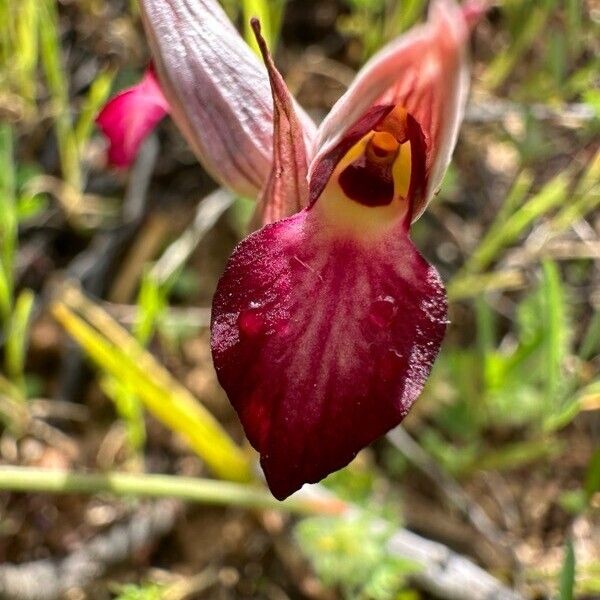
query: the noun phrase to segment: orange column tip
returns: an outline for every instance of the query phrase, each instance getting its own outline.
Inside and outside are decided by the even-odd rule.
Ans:
[[[405,108],[399,105],[397,105],[378,125],[375,129],[378,132],[385,132],[389,133],[401,144],[407,141],[409,136],[408,133],[407,118],[408,114]]]
[[[366,151],[367,159],[375,163],[384,164],[389,164],[393,162],[398,154],[399,144],[395,137],[389,132],[381,131],[383,132],[375,132],[368,144]]]

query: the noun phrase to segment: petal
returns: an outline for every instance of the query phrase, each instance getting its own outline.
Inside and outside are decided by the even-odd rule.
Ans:
[[[330,152],[344,135],[347,124],[357,122],[373,105],[384,104],[401,105],[415,118],[425,134],[428,149],[427,164],[427,188],[424,197],[417,201],[412,219],[418,218],[438,188],[451,157],[464,111],[468,88],[468,72],[466,60],[466,44],[468,37],[468,20],[473,21],[471,14],[464,15],[454,0],[437,0],[432,3],[428,22],[413,29],[390,44],[373,57],[357,76],[351,87],[338,102],[320,127],[317,144],[318,152],[311,166],[311,175],[323,156]]]
[[[252,26],[268,72],[272,91],[274,112],[273,133],[273,160],[270,174],[266,186],[262,193],[258,209],[259,222],[262,225],[274,222],[297,212],[308,205],[308,164],[302,125],[297,115],[292,97],[282,77],[276,68],[260,30],[260,22],[256,19],[252,19]]]
[[[141,0],[142,16],[163,90],[171,105],[173,118],[206,169],[223,185],[242,195],[255,196],[264,186],[269,174],[272,160],[273,114],[272,98],[267,73],[254,54],[241,38],[217,2],[213,0]],[[303,115],[302,119],[314,132],[314,126],[307,115]]]
[[[134,160],[142,143],[156,125],[169,111],[169,105],[161,91],[152,68],[149,67],[140,83],[121,92],[107,103],[96,119],[96,123],[109,140],[110,144],[108,155],[109,161],[113,166],[124,167],[129,166]]]
[[[443,338],[446,322],[446,296],[437,272],[419,255],[403,227],[393,226],[375,237],[352,235],[324,217],[319,201],[312,207],[252,234],[237,247],[220,282],[213,303],[212,348],[217,374],[241,420],[248,438],[258,452],[270,489],[277,498],[283,499],[307,482],[315,482],[350,462],[359,450],[401,422],[422,389]]]

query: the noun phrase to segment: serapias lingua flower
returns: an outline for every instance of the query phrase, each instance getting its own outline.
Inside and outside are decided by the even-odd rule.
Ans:
[[[218,378],[240,418],[249,441],[258,450],[269,487],[279,500],[351,462],[358,451],[401,422],[421,392],[438,352],[446,327],[446,295],[438,273],[420,254],[409,237],[410,224],[420,216],[439,187],[454,148],[468,92],[467,44],[469,31],[480,12],[472,3],[462,9],[452,0],[433,0],[427,21],[395,40],[370,60],[318,129],[291,96],[263,41],[257,21],[252,22],[267,70],[261,65],[214,0],[141,0],[142,14],[160,87],[156,86],[156,103],[148,100],[148,74],[143,85],[117,97],[100,116],[101,125],[111,138],[113,154],[133,157],[132,147],[140,142],[157,120],[169,112],[204,166],[223,185],[236,192],[257,197],[260,228],[241,242],[234,251],[214,295],[211,329],[212,351]],[[107,126],[107,111],[117,114],[122,114],[116,127]],[[130,113],[130,104],[138,93],[143,101]],[[124,140],[129,140],[128,152],[118,152]],[[149,109],[147,120],[137,112]]]

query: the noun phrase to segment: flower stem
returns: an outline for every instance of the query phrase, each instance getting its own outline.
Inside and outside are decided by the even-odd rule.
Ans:
[[[0,466],[0,490],[18,492],[42,492],[56,494],[96,494],[105,492],[120,496],[150,497],[155,498],[167,497],[192,502],[217,505],[231,505],[253,509],[273,509],[302,514],[339,514],[345,510],[346,504],[334,498],[294,498],[281,502],[277,501],[263,487],[214,480],[167,475],[119,473],[75,473],[67,471],[11,466]]]

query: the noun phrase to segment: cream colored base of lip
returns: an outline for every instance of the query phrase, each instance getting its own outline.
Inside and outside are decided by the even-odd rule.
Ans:
[[[395,228],[404,220],[408,209],[407,197],[410,185],[412,161],[411,154],[411,142],[408,141],[400,145],[397,156],[392,167],[392,173],[394,184],[394,196],[389,205],[368,207],[348,197],[339,184],[339,176],[346,168],[364,154],[368,144],[375,132],[371,131],[355,144],[338,163],[330,179],[316,203],[310,210],[315,212],[325,228],[333,234],[348,234],[355,238],[368,238],[374,235],[380,237],[383,231]]]

